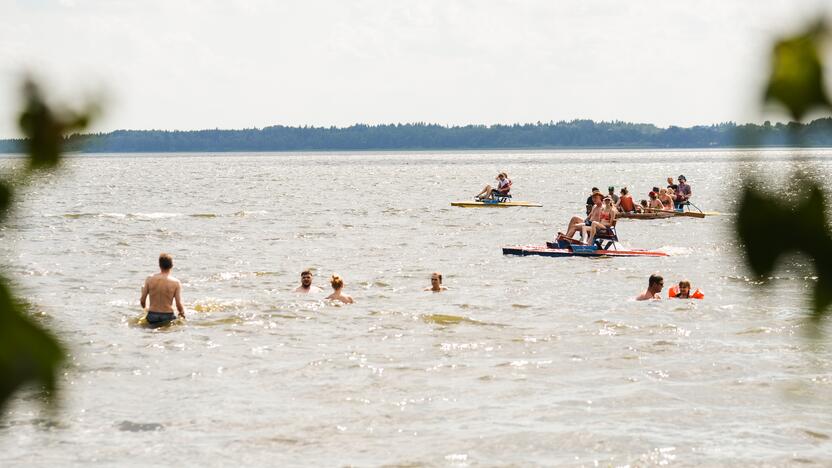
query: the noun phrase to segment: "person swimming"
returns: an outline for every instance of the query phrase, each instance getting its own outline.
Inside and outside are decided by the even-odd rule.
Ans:
[[[313,276],[311,270],[304,270],[301,274],[301,284],[293,292],[304,294],[313,293],[317,293],[322,291],[322,289],[316,286],[312,285]]]
[[[351,304],[355,302],[352,297],[348,295],[341,293],[344,286],[344,282],[339,275],[332,275],[330,281],[332,287],[334,291],[333,293],[326,297],[326,299],[335,301],[339,301],[346,304]]]
[[[668,291],[668,298],[689,299],[704,299],[704,294],[698,289],[691,293],[691,283],[687,280],[681,280],[678,284],[671,287]]]
[[[653,300],[653,299],[657,300],[661,299],[660,294],[662,290],[664,285],[662,276],[656,274],[652,274],[648,280],[648,288],[641,294],[635,298],[636,301]]]
[[[439,292],[447,290],[447,287],[442,286],[442,282],[443,278],[441,273],[437,272],[432,273],[430,278],[431,286],[424,289],[426,291]]]

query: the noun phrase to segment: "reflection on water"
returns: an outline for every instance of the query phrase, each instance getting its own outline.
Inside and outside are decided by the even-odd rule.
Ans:
[[[71,364],[61,379],[64,400],[56,424],[38,423],[38,393],[25,390],[9,408],[0,430],[0,465],[65,464],[272,465],[659,465],[830,464],[830,349],[806,338],[804,294],[816,279],[797,259],[772,278],[751,278],[736,257],[731,222],[738,191],[737,167],[769,174],[784,174],[791,165],[788,153],[767,150],[759,161],[749,152],[536,152],[256,155],[107,155],[69,159],[64,176],[33,183],[15,219],[1,232],[3,263],[34,307],[32,312],[68,344]],[[624,248],[660,249],[672,255],[665,258],[550,258],[501,256],[501,245],[544,243],[580,211],[591,186],[628,186],[639,199],[666,176],[687,175],[699,208],[724,214],[703,219],[622,220],[617,227]],[[147,328],[138,305],[139,287],[163,250],[175,255],[175,275],[183,281],[187,318],[156,329]],[[500,169],[511,174],[516,199],[543,203],[540,209],[473,210],[450,208],[449,202],[470,199]],[[642,303],[632,300],[653,272],[664,274],[666,286],[685,278],[706,293],[706,300]],[[342,276],[356,304],[343,307],[325,300],[333,272]],[[832,158],[826,150],[801,151],[800,163],[829,176]],[[311,268],[322,293],[293,294],[301,271]],[[438,294],[424,291],[434,270],[442,272],[448,291]]]

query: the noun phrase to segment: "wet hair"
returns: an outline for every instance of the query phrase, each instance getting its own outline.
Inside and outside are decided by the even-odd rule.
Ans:
[[[161,253],[158,260],[159,266],[162,270],[170,270],[173,266],[173,260],[171,255],[167,253]]]
[[[626,195],[630,193],[626,187],[623,187],[620,191],[620,192],[622,195]]]
[[[648,281],[648,285],[649,287],[659,283],[663,282],[663,277],[659,275],[655,274],[653,274],[649,277]]]
[[[679,288],[686,287],[689,289],[691,288],[691,285],[689,281],[687,280],[681,280],[679,283]]]
[[[435,275],[438,277],[440,284],[442,283],[443,279],[442,274],[438,272],[435,272],[431,274],[431,278],[434,274]]]
[[[330,282],[333,289],[337,290],[342,288],[344,284],[342,278],[338,275],[333,274],[331,277]]]
[[[649,204],[648,203],[646,199],[643,199],[640,201],[640,205],[644,207],[645,207]]]
[[[307,270],[309,269],[302,271],[300,275],[302,277],[306,275],[308,275],[312,276],[312,274],[311,270]]]
[[[596,187],[592,187],[591,192],[597,192],[600,190]]]

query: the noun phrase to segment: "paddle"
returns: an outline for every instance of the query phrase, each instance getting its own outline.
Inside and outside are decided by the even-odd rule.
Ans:
[[[673,214],[675,216],[684,216],[698,218],[703,218],[706,216],[705,213],[700,212],[684,211],[666,210],[654,208],[649,208],[646,210],[653,212],[657,212]]]

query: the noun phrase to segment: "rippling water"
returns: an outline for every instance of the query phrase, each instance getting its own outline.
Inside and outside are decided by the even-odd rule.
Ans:
[[[832,173],[832,153],[825,150],[801,151],[796,163],[784,152],[696,152],[629,151],[348,154],[101,155],[70,158],[60,172],[42,176],[28,188],[14,220],[0,231],[2,260],[43,324],[55,330],[70,351],[70,366],[62,377],[60,412],[44,414],[34,393],[21,392],[0,422],[0,464],[8,466],[88,464],[113,465],[536,465],[775,465],[832,463],[832,355],[826,343],[807,340],[804,299],[814,280],[797,258],[763,289],[755,288],[736,254],[731,226],[738,190],[738,170],[775,177],[797,164],[827,177]],[[686,174],[701,209],[725,213],[703,219],[621,220],[618,233],[627,247],[665,250],[668,258],[564,259],[501,256],[501,245],[542,243],[582,209],[590,186],[630,186],[638,199],[669,175]],[[172,252],[183,286],[188,322],[153,331],[140,325],[139,288],[161,251]],[[469,199],[500,170],[506,170],[514,182],[515,199],[543,202],[544,208],[467,210],[448,206],[451,201]],[[664,273],[667,285],[687,277],[707,294],[704,302],[633,302],[652,272]],[[311,267],[328,294],[327,276],[339,273],[357,304],[340,306],[293,294],[301,270]],[[439,295],[423,291],[433,270],[442,271],[448,291]],[[0,168],[8,169],[21,161],[3,158]]]

